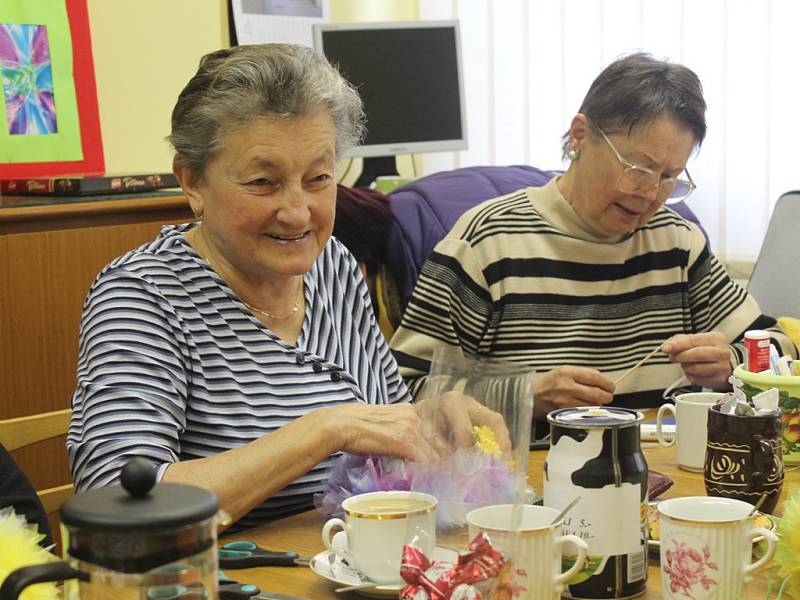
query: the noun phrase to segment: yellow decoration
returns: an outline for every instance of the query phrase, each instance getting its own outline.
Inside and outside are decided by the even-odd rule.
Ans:
[[[788,496],[784,509],[784,514],[778,525],[777,532],[780,540],[773,560],[777,566],[778,590],[777,600],[785,596],[800,600],[800,489],[795,488]]]
[[[495,432],[488,426],[473,426],[473,433],[475,437],[475,446],[485,454],[498,458],[502,458],[502,452],[496,438]]]
[[[16,515],[12,507],[8,507],[0,510],[0,586],[10,573],[18,568],[26,566],[46,563],[56,560],[56,557],[41,547],[39,543],[45,536],[39,533],[36,525],[31,525],[27,523],[24,517]],[[59,596],[55,583],[40,583],[28,587],[20,596],[20,600],[56,600]]]
[[[795,346],[800,347],[800,319],[789,317],[778,317],[778,323],[781,328],[790,338],[795,345]]]

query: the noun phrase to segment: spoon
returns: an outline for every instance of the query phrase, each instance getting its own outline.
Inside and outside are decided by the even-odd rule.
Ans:
[[[551,521],[551,525],[556,523],[564,517],[568,512],[570,510],[581,500],[581,496],[576,496],[555,518]]]
[[[359,584],[350,585],[337,588],[336,587],[334,591],[338,593],[351,591],[375,587],[383,585],[392,585],[390,584],[382,584],[374,582],[363,582]]]
[[[746,516],[751,517],[756,513],[766,500],[768,494],[764,493],[759,499],[753,507],[749,514]]]

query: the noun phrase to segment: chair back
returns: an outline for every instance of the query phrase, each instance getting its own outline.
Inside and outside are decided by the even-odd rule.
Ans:
[[[0,442],[9,451],[17,450],[35,443],[67,434],[71,413],[70,409],[62,410],[15,418],[0,420]],[[73,495],[74,491],[72,483],[37,491],[46,513],[51,513],[56,511],[66,499]]]
[[[797,234],[800,229],[800,191],[793,191],[782,194],[774,208],[763,243],[748,284],[748,290],[758,302],[763,313],[776,318],[784,316],[800,318],[800,261],[797,257]]]

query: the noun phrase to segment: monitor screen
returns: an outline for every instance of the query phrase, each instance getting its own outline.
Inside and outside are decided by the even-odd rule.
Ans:
[[[314,47],[323,53],[358,90],[364,103],[367,133],[362,145],[351,150],[348,155],[368,157],[425,152],[461,150],[467,147],[461,64],[461,55],[457,21],[326,24],[314,26]]]

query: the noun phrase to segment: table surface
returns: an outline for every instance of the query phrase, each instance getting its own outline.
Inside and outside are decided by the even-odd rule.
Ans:
[[[262,567],[244,570],[226,571],[227,575],[241,582],[252,583],[266,590],[299,596],[315,600],[324,599],[354,600],[361,597],[354,592],[334,593],[335,584],[317,575],[308,568],[300,567]],[[309,557],[325,550],[320,534],[324,519],[317,511],[311,511],[266,524],[235,536],[225,536],[224,542],[240,539],[249,539],[266,548],[274,550],[292,550]],[[653,442],[644,442],[643,447],[650,469],[664,473],[674,480],[674,484],[661,498],[682,496],[705,495],[702,473],[692,473],[678,469],[675,457],[675,446],[664,448]],[[639,598],[652,599],[662,599],[659,558],[651,552],[648,573],[647,593]],[[530,452],[528,465],[529,483],[541,494],[544,461],[547,453],[543,450]],[[766,598],[766,584],[763,577],[756,576],[756,580],[750,585],[746,598]],[[789,484],[800,482],[800,470],[791,470],[787,472],[780,502],[776,514],[780,513]]]

